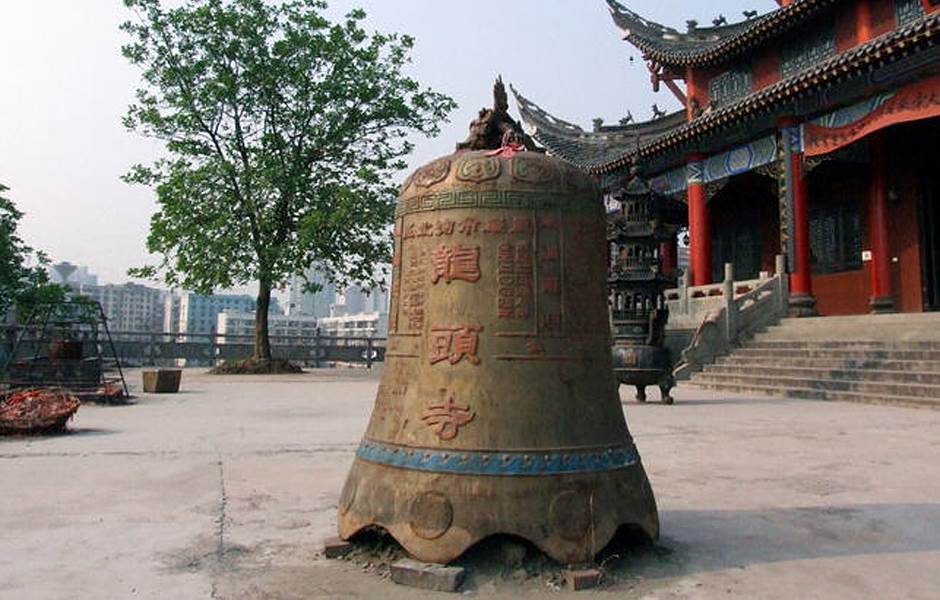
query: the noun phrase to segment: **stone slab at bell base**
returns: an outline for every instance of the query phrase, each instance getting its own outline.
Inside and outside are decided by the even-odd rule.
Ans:
[[[467,571],[461,567],[447,566],[425,563],[409,559],[403,559],[398,561],[391,566],[391,577],[395,583],[434,591],[449,592],[456,592],[462,584]]]
[[[565,576],[565,580],[568,587],[574,591],[579,591],[589,589],[596,587],[600,584],[602,577],[602,573],[596,569],[583,569],[568,571]]]
[[[324,556],[329,559],[337,559],[347,556],[354,548],[353,544],[337,537],[326,538],[324,542]]]

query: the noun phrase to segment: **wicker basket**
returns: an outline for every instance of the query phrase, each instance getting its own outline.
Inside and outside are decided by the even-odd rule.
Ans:
[[[79,408],[81,404],[72,393],[60,388],[35,388],[16,390],[0,393],[0,434],[17,434],[40,433],[63,430],[69,420]]]

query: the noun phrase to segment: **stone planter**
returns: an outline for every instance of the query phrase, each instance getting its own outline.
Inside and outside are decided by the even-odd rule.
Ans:
[[[181,376],[181,369],[159,369],[157,370],[144,370],[142,373],[144,392],[153,393],[175,393],[179,391]]]

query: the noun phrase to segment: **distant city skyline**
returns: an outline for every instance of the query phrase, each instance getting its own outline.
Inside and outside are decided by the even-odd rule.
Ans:
[[[56,0],[33,0],[6,5],[0,25],[0,54],[11,58],[0,65],[4,94],[0,95],[0,181],[11,188],[7,194],[25,214],[19,231],[28,244],[47,253],[54,262],[67,261],[88,267],[104,283],[126,283],[126,269],[149,262],[145,247],[150,217],[156,207],[152,190],[125,184],[118,179],[134,162],[148,162],[160,155],[161,145],[126,132],[120,122],[140,77],[119,53],[125,37],[117,27],[129,15],[119,0],[87,0],[81,3]],[[393,2],[338,0],[329,3],[334,18],[359,5],[368,11],[368,28],[414,35],[417,41],[410,71],[420,82],[455,98],[460,105],[436,140],[416,139],[409,170],[453,149],[479,108],[491,104],[491,83],[498,74],[551,113],[589,129],[595,116],[613,124],[629,111],[639,120],[650,119],[652,103],[668,111],[679,108],[677,100],[666,90],[653,94],[646,67],[638,52],[620,39],[603,0],[580,2],[553,0],[442,2],[438,0],[397,0]],[[647,17],[682,30],[688,18],[707,24],[720,13],[732,21],[740,20],[743,9],[766,12],[778,6],[773,0],[723,0],[695,5],[681,0],[622,0],[625,5]],[[519,115],[511,100],[511,113]]]

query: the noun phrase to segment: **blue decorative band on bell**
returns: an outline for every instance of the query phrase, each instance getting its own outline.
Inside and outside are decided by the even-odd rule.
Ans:
[[[437,450],[397,446],[364,440],[357,450],[357,457],[366,461],[396,467],[415,470],[472,475],[549,475],[605,471],[633,466],[641,461],[635,445],[616,447],[566,451],[489,452],[483,451]]]

